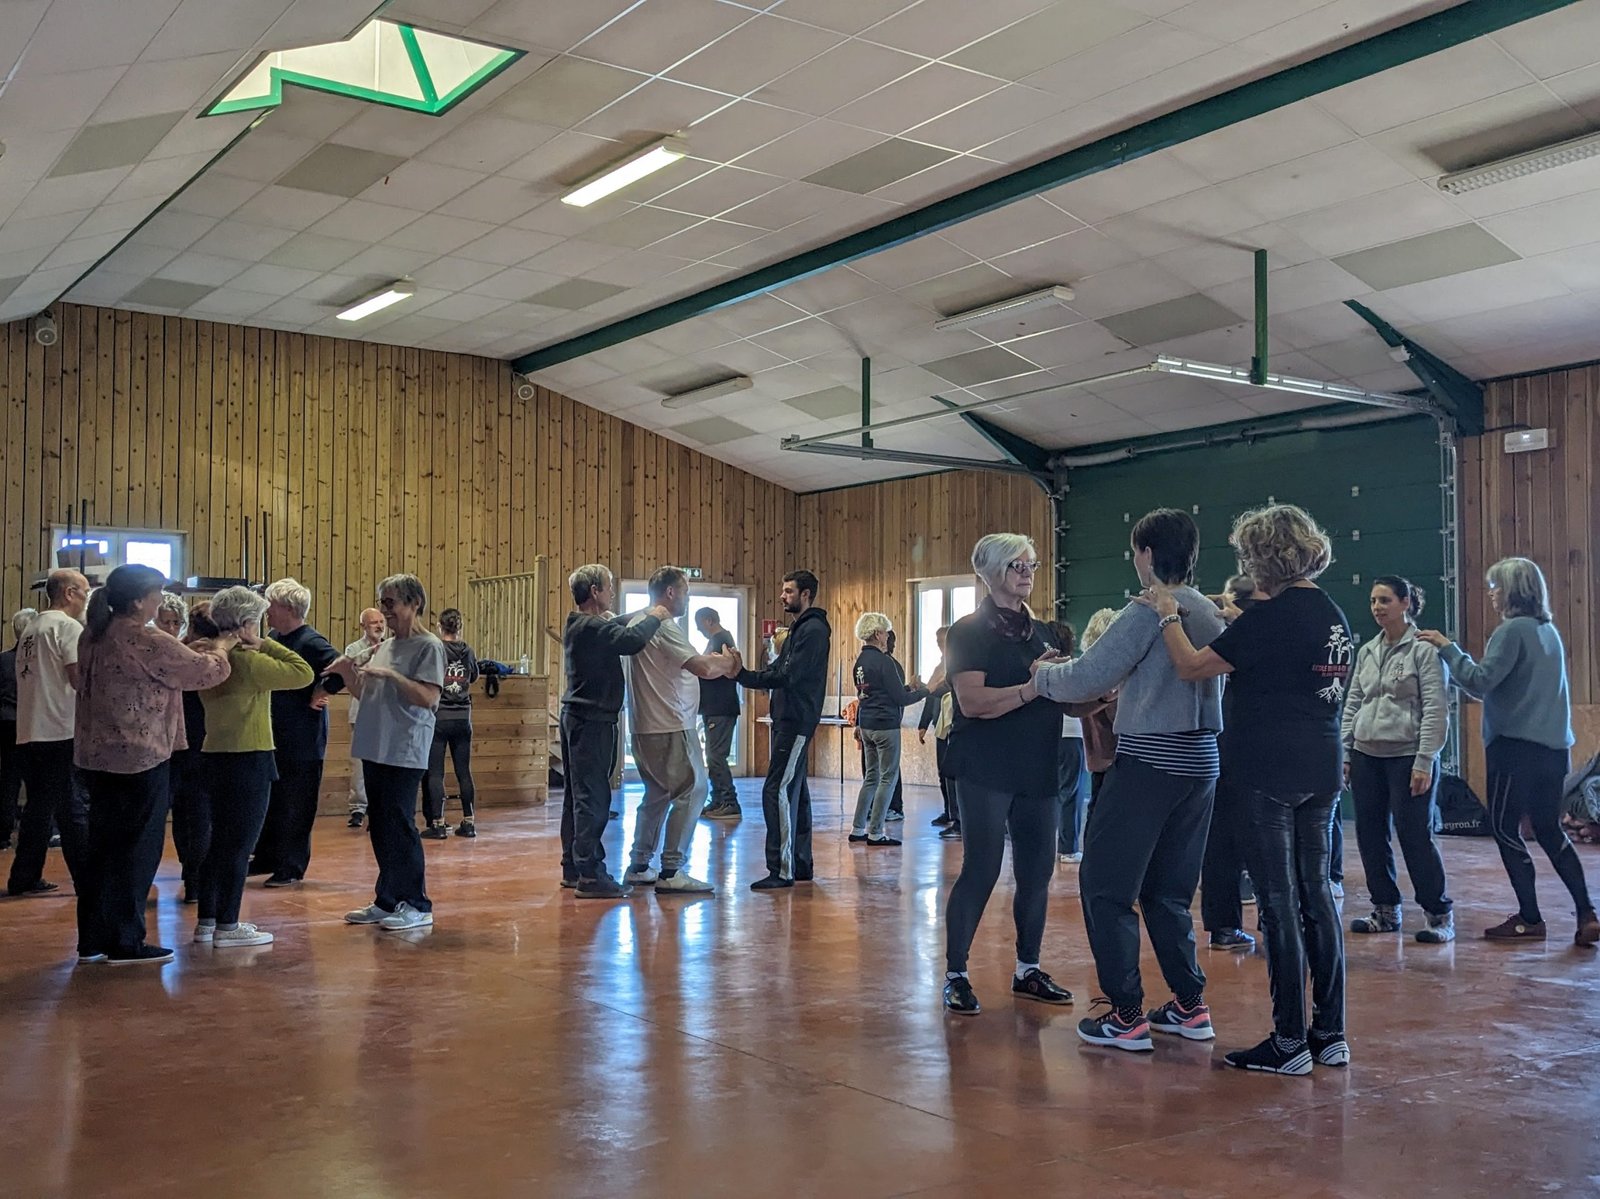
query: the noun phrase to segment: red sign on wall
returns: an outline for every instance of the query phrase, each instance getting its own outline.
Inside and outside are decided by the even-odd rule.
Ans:
[[[776,634],[778,627],[778,621],[769,619],[762,622],[762,634],[763,638],[769,638]]]

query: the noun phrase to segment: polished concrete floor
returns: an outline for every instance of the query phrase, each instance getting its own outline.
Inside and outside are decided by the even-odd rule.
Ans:
[[[278,934],[272,947],[216,951],[188,944],[192,910],[176,904],[175,862],[164,865],[152,931],[179,954],[163,969],[73,965],[70,899],[0,900],[0,1196],[251,1198],[576,1196],[885,1196],[1368,1197],[1590,1195],[1600,1193],[1600,960],[1570,945],[1572,916],[1547,867],[1540,872],[1553,938],[1548,944],[1423,946],[1394,938],[1350,939],[1351,1069],[1291,1080],[1225,1071],[1220,1054],[1264,1035],[1269,1007],[1261,957],[1205,954],[1219,1039],[1212,1045],[1164,1042],[1142,1057],[1082,1047],[1071,1030],[1095,991],[1071,866],[1057,874],[1044,964],[1080,997],[1073,1010],[1012,1001],[1005,986],[1013,955],[1006,883],[980,931],[972,977],[987,1010],[972,1020],[940,1010],[941,900],[961,851],[932,837],[935,793],[913,787],[904,850],[848,847],[837,784],[820,783],[815,887],[753,895],[744,885],[762,872],[759,802],[748,783],[741,826],[701,824],[692,866],[722,885],[715,897],[580,903],[556,888],[558,809],[486,813],[479,840],[427,844],[436,928],[404,937],[341,924],[341,913],[368,900],[373,871],[365,837],[326,819],[317,830],[313,881],[294,891],[248,890],[245,915]],[[1489,841],[1446,841],[1462,929],[1472,933],[1509,912],[1508,889]],[[1592,878],[1600,883],[1600,851],[1582,850]],[[1351,905],[1362,895],[1351,842]]]

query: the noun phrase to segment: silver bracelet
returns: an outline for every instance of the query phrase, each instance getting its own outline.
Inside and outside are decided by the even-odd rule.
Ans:
[[[1163,630],[1170,625],[1181,622],[1182,618],[1181,614],[1173,613],[1161,618],[1158,625],[1159,629]]]

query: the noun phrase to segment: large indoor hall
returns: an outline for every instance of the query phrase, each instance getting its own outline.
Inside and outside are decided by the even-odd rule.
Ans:
[[[1600,0],[6,0],[0,13],[0,1199],[730,1196],[1465,1199],[1600,1193],[1600,461]]]

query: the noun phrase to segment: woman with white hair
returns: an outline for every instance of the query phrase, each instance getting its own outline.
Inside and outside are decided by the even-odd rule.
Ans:
[[[11,617],[13,647],[0,652],[0,851],[10,850],[16,822],[21,784],[21,772],[16,743],[17,723],[17,685],[15,664],[18,644],[26,627],[38,613],[34,608],[22,608]]]
[[[1482,661],[1475,661],[1439,631],[1422,631],[1418,637],[1439,650],[1455,685],[1482,702],[1482,730],[1488,773],[1489,818],[1503,862],[1519,904],[1519,911],[1482,934],[1489,940],[1544,940],[1547,932],[1537,901],[1533,862],[1519,828],[1524,817],[1575,903],[1577,918],[1576,944],[1590,947],[1600,941],[1600,927],[1578,856],[1561,825],[1561,795],[1574,739],[1563,642],[1551,615],[1545,579],[1538,565],[1526,558],[1512,557],[1493,564],[1486,576],[1492,605],[1502,620],[1488,640]]]
[[[198,921],[193,940],[220,948],[271,944],[274,935],[238,918],[250,855],[260,833],[277,776],[271,709],[272,693],[296,690],[314,682],[313,669],[300,655],[275,641],[261,638],[259,626],[269,601],[247,587],[237,586],[219,591],[211,600],[208,619],[219,635],[238,640],[228,657],[233,671],[224,682],[200,693],[206,716],[202,761],[209,781],[205,797],[210,809],[211,841],[199,871]]]
[[[1056,746],[1061,726],[1061,710],[1035,690],[1029,671],[1038,660],[1056,652],[1046,626],[1034,619],[1027,603],[1040,565],[1032,539],[1022,534],[1000,533],[983,536],[973,548],[972,567],[989,591],[976,611],[954,623],[947,637],[946,670],[952,686],[952,725],[945,765],[954,785],[964,840],[963,864],[947,900],[945,1009],[955,1014],[974,1015],[982,1010],[967,975],[969,948],[1000,872],[1009,829],[1015,882],[1016,964],[1011,986],[1013,995],[1050,1004],[1070,1004],[1073,996],[1040,968],[1041,948],[1056,847],[1058,770]]]
[[[157,611],[152,623],[161,631],[181,641],[187,625],[188,609],[182,597],[166,591],[162,597],[160,607]]]
[[[377,589],[378,604],[391,634],[361,667],[343,655],[330,668],[361,702],[353,737],[352,754],[362,765],[368,797],[368,831],[379,870],[373,903],[345,914],[346,923],[381,926],[385,931],[400,932],[433,925],[432,903],[425,891],[425,857],[415,818],[419,790],[428,765],[436,718],[445,677],[445,652],[442,642],[425,628],[426,591],[416,575],[400,574],[384,579]]]
[[[919,685],[908,688],[901,668],[887,653],[892,624],[886,614],[868,611],[857,620],[854,633],[863,646],[852,670],[858,697],[857,722],[864,755],[863,780],[848,841],[873,846],[899,846],[901,841],[885,833],[886,814],[900,774],[901,724],[904,708],[928,696],[927,689]]]

